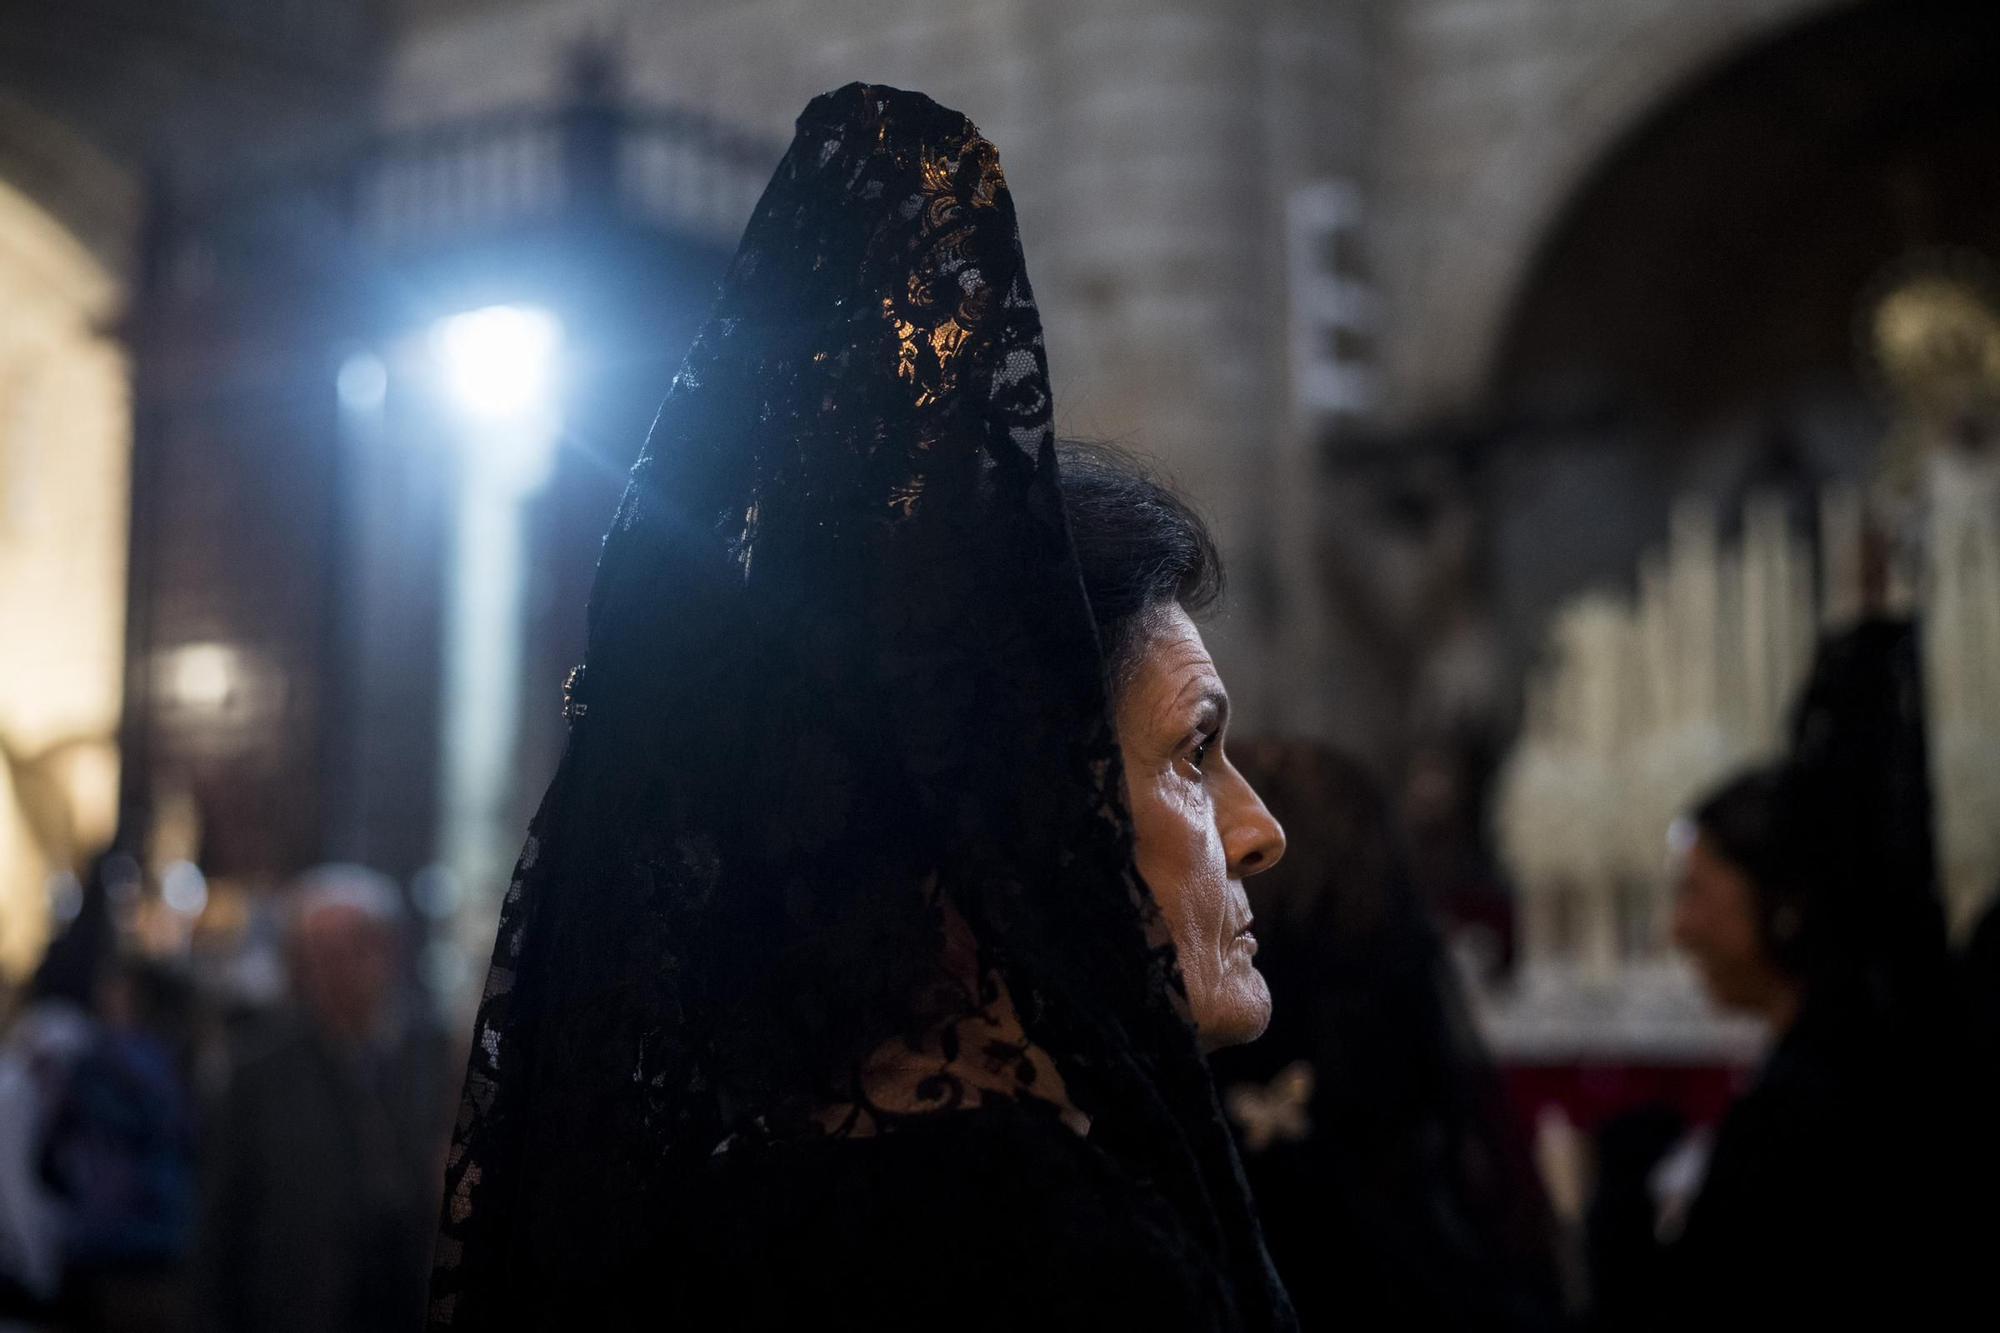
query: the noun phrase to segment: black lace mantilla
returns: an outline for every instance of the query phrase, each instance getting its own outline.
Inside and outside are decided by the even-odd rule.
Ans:
[[[1038,1106],[1027,1050],[953,1040],[959,1026],[1006,995],[1092,1125],[1091,1144],[1153,1187],[1232,1285],[1246,1327],[1288,1325],[1193,1034],[1164,928],[1135,869],[1101,661],[1062,508],[1041,330],[996,149],[963,117],[913,93],[856,84],[813,101],[749,225],[713,312],[673,383],[607,538],[590,604],[588,672],[574,683],[571,739],[508,889],[449,1166],[431,1316],[434,1328],[609,1327],[638,1317],[673,1254],[655,1252],[676,1188],[725,1144],[896,1132],[900,1116],[867,1104],[859,1061],[896,1037],[939,1053],[921,1096],[940,1113],[996,1098],[959,1078],[968,1060],[1016,1072],[1019,1101]],[[946,910],[963,917],[977,941],[972,980],[939,968]]]

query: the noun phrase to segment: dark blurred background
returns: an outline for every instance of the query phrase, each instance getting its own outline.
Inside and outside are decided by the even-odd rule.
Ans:
[[[331,1133],[429,1144],[444,1132],[416,1066],[451,1070],[519,838],[562,747],[562,681],[580,656],[587,584],[624,474],[800,106],[851,78],[919,88],[971,115],[1003,149],[1048,327],[1060,429],[1156,454],[1214,519],[1235,591],[1210,636],[1245,730],[1333,741],[1391,794],[1419,895],[1440,918],[1563,1213],[1579,1211],[1592,1125],[1648,1098],[1712,1119],[1758,1048],[1755,1027],[1714,1014],[1667,946],[1663,839],[1672,816],[1732,767],[1771,756],[1816,637],[1871,605],[1932,615],[1930,726],[1943,892],[1963,933],[2000,877],[2000,496],[1991,429],[1999,396],[2000,8],[1929,0],[937,0],[920,8],[853,0],[0,0],[0,993],[20,1016],[52,935],[97,941],[68,988],[158,1038],[184,1075],[191,1136],[297,1033],[355,1021],[381,1039],[328,1085],[376,1098]],[[311,993],[312,950],[390,958],[370,998]]]

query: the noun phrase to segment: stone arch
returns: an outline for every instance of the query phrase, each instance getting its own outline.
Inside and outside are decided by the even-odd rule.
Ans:
[[[1855,311],[1888,267],[1928,252],[1972,249],[2000,262],[2000,183],[1989,169],[1991,145],[2000,133],[2000,86],[1991,75],[2000,54],[2000,15],[1927,0],[1878,1],[1816,18],[1744,52],[1653,112],[1594,167],[1541,240],[1492,351],[1488,388],[1519,407],[1587,398],[1650,418],[1693,424],[1732,413],[1766,414],[1794,395],[1855,396]]]
[[[2000,180],[1987,165],[2000,134],[2000,13],[1932,0],[1879,0],[1832,9],[1742,49],[1629,127],[1583,178],[1539,241],[1471,392],[1496,426],[1485,436],[1494,615],[1509,680],[1518,680],[1559,606],[1591,587],[1633,588],[1644,552],[1669,543],[1674,503],[1687,499],[1708,506],[1725,532],[1741,523],[1750,495],[1782,496],[1800,530],[1810,530],[1825,483],[1867,475],[1883,435],[1882,400],[1863,381],[1856,314],[1900,262],[1940,249],[1978,248],[2000,269]]]
[[[1508,21],[1521,27],[1520,46],[1571,52],[1566,60],[1537,62],[1535,79],[1515,79],[1506,89],[1507,116],[1496,129],[1472,112],[1458,125],[1428,124],[1421,133],[1446,137],[1440,156],[1465,153],[1467,168],[1445,172],[1446,183],[1408,196],[1391,184],[1391,201],[1383,219],[1383,245],[1404,275],[1389,293],[1396,328],[1387,352],[1391,415],[1405,418],[1452,414],[1480,405],[1513,308],[1539,246],[1590,172],[1647,114],[1722,60],[1791,26],[1852,5],[1856,0],[1626,0],[1586,7],[1547,3],[1508,6]],[[1449,104],[1464,73],[1454,62],[1479,60],[1482,34],[1469,33],[1456,56],[1433,57],[1434,102]],[[1393,133],[1389,147],[1392,160],[1404,152]]]
[[[133,271],[135,245],[142,212],[143,190],[131,173],[101,153],[88,138],[0,87],[0,180],[31,200],[48,220],[87,252],[108,281],[123,284]]]

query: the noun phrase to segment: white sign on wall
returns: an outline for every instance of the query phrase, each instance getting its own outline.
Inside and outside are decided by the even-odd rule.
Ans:
[[[1361,192],[1351,180],[1325,179],[1295,187],[1288,196],[1285,213],[1287,277],[1290,315],[1289,336],[1293,406],[1306,418],[1364,415],[1375,406],[1380,390],[1371,350],[1380,304],[1360,265],[1363,214]]]

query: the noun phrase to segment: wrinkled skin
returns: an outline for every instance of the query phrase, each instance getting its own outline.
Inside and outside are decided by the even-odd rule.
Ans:
[[[1275,865],[1286,847],[1282,829],[1223,751],[1228,699],[1196,625],[1179,606],[1166,605],[1147,616],[1113,707],[1134,834],[1134,859],[1170,927],[1200,1042],[1208,1050],[1255,1040],[1269,1023],[1271,1001],[1267,985],[1253,963],[1257,947],[1243,879]],[[1012,1058],[1002,1064],[946,1059],[937,1032],[916,1047],[897,1039],[878,1048],[863,1065],[871,1103],[899,1114],[923,1111],[934,1104],[926,1080],[947,1063],[964,1088],[1013,1095],[1019,1091]],[[1090,1123],[1070,1102],[1061,1076],[1045,1053],[1030,1044],[1003,984],[996,1001],[956,1026],[957,1046],[966,1051],[1022,1048],[1036,1068],[1035,1095],[1058,1105],[1065,1123],[1085,1134]],[[946,905],[944,973],[962,979],[976,973],[975,946],[964,920]],[[852,1133],[873,1132],[867,1124],[851,1125],[852,1108],[841,1104],[822,1113],[822,1123]]]
[[[1228,697],[1196,625],[1183,609],[1169,605],[1151,613],[1142,631],[1134,664],[1118,690],[1115,717],[1135,838],[1135,861],[1171,929],[1200,1041],[1209,1050],[1256,1039],[1270,1021],[1269,988],[1255,966],[1256,941],[1243,880],[1274,865],[1285,851],[1284,831],[1225,754]]]

